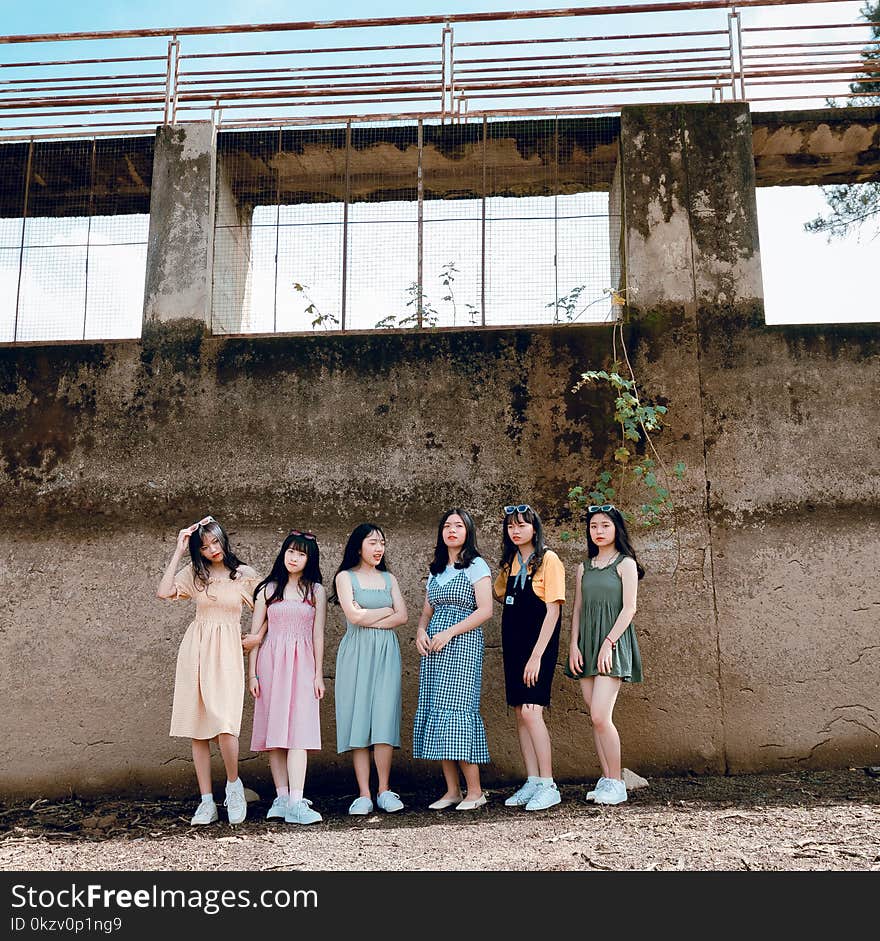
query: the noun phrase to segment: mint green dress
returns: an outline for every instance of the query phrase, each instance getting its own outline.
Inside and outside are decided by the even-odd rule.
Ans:
[[[580,613],[578,646],[583,657],[584,668],[582,673],[577,675],[572,673],[567,663],[564,669],[565,676],[580,678],[599,675],[608,675],[621,678],[625,682],[641,682],[643,678],[641,659],[633,624],[629,625],[616,643],[612,656],[612,668],[609,674],[599,674],[597,664],[599,649],[611,630],[623,606],[622,581],[616,569],[627,556],[618,553],[617,558],[604,568],[593,568],[588,557],[584,562],[584,570],[581,584],[582,604]]]
[[[338,753],[379,744],[387,744],[400,748],[401,696],[401,656],[398,638],[395,629],[365,628],[346,622],[348,627],[337,651],[335,686],[335,698]],[[354,571],[348,570],[354,601],[363,609],[373,609],[393,606],[390,574],[383,572],[385,588],[375,589],[361,587]]]

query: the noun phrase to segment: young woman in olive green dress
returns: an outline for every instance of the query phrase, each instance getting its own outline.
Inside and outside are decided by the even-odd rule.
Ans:
[[[601,804],[617,804],[627,800],[626,786],[622,779],[620,738],[611,716],[622,682],[642,682],[642,665],[632,619],[636,611],[637,585],[644,572],[631,545],[623,516],[612,504],[589,505],[587,523],[588,557],[577,569],[568,665],[565,671],[568,676],[579,679],[584,700],[590,712],[596,749],[602,769],[602,777],[586,798]]]

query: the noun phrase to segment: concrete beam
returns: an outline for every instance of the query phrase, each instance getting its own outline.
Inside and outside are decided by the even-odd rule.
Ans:
[[[92,140],[37,141],[31,143],[10,143],[0,145],[0,218],[85,216],[89,214],[109,216],[149,212],[154,143],[152,136],[128,138],[99,138]],[[24,204],[25,184],[29,159],[31,168],[31,185],[28,191],[26,210]]]
[[[833,108],[806,112],[800,111],[752,113],[753,145],[757,186],[797,185],[801,186],[864,182],[880,180],[880,108]]]
[[[494,122],[487,124],[485,145],[482,123],[423,127],[422,161],[425,198],[480,198],[485,184],[487,196],[534,196],[610,189],[617,153],[618,120],[614,118],[580,119]],[[345,200],[346,161],[345,130],[317,128],[279,132],[231,132],[219,135],[219,151],[227,166],[231,184],[240,199],[255,205],[313,202],[341,201]],[[352,128],[349,161],[350,201],[416,199],[418,156],[418,125]]]
[[[193,319],[210,328],[211,314],[215,205],[216,155],[214,126],[209,122],[194,122],[174,126],[163,126],[157,129],[151,198],[144,305],[144,323]]]

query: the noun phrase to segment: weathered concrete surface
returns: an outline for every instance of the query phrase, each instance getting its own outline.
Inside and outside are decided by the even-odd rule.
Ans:
[[[144,303],[144,321],[164,322],[195,319],[210,327],[211,315],[216,179],[216,130],[210,122],[191,122],[157,129],[150,211]]]
[[[880,108],[835,108],[809,111],[757,112],[752,115],[754,156],[758,186],[795,185],[800,186],[866,182],[880,179]]]
[[[283,532],[293,524],[319,531],[328,578],[336,566],[347,531],[362,518],[377,518],[388,528],[390,557],[411,609],[410,623],[403,631],[405,699],[404,748],[400,774],[433,775],[437,769],[406,760],[416,694],[418,659],[410,640],[414,633],[437,516],[445,506],[463,503],[475,509],[487,558],[494,560],[500,540],[498,507],[522,493],[547,511],[556,545],[567,485],[597,468],[591,454],[605,454],[611,434],[600,392],[568,393],[580,369],[603,362],[609,350],[609,329],[473,332],[388,337],[366,336],[210,340],[180,328],[157,328],[143,344],[128,343],[3,350],[0,356],[2,383],[3,487],[14,499],[4,503],[0,549],[5,653],[2,680],[12,702],[23,704],[2,729],[6,757],[16,756],[6,788],[136,786],[189,787],[188,744],[166,738],[175,651],[190,611],[154,598],[155,584],[180,523],[210,511],[230,527],[243,556],[264,571]],[[645,687],[626,692],[621,718],[629,763],[642,768],[709,767],[703,742],[664,734],[652,702],[676,702],[683,690],[662,687],[662,668]],[[514,728],[504,703],[497,618],[489,629],[483,705],[495,760],[490,776],[518,774]],[[594,766],[586,719],[576,689],[559,675],[553,710],[560,775],[578,777]],[[658,660],[649,622],[669,622],[662,591],[645,587],[643,645],[647,662]],[[657,589],[670,554],[667,537],[643,548]],[[324,708],[325,750],[317,763],[333,763],[332,687]],[[328,629],[328,676],[342,631],[337,612]],[[578,541],[563,551],[571,570],[584,545]],[[456,406],[436,411],[437,389]],[[33,742],[26,761],[19,751],[24,740]]]
[[[351,525],[375,517],[388,528],[390,560],[411,610],[410,622],[400,633],[404,655],[404,740],[396,765],[406,779],[435,775],[435,768],[408,759],[418,666],[413,637],[438,512],[460,502],[476,512],[484,552],[495,566],[499,505],[522,497],[545,509],[571,580],[584,542],[558,543],[567,484],[591,477],[614,440],[600,391],[568,392],[579,370],[607,361],[608,328],[370,336],[218,340],[179,329],[150,336],[146,342],[2,350],[0,357],[3,491],[0,580],[4,688],[11,704],[0,725],[7,792],[129,789],[186,790],[192,785],[187,742],[167,738],[175,652],[191,610],[154,599],[155,585],[180,525],[209,510],[227,524],[243,557],[265,572],[287,527],[310,526],[320,534],[326,576],[332,575]],[[701,374],[697,395],[712,396],[706,419],[691,394],[680,325],[633,332],[633,349],[652,392],[668,398],[675,421],[664,446],[689,463],[689,477],[676,494],[682,557],[669,530],[642,532],[636,542],[650,575],[641,583],[638,622],[647,682],[623,691],[617,714],[627,764],[643,772],[759,768],[876,762],[876,669],[872,521],[847,527],[847,537],[822,550],[820,517],[768,502],[760,526],[750,514],[733,514],[724,501],[745,471],[700,434],[704,419],[721,442],[730,434],[739,453],[773,453],[787,422],[726,422],[714,410],[738,402],[743,381],[759,372],[744,348],[742,369],[703,349],[719,366]],[[512,779],[520,770],[515,734],[504,702],[497,616],[488,628],[483,703],[493,761],[486,780]],[[575,688],[559,674],[551,719],[558,775],[564,780],[596,772],[587,719]],[[876,368],[876,349],[852,326],[825,330],[813,367],[833,348],[851,347],[841,371],[860,390],[852,415],[865,403]],[[816,383],[802,393],[816,430],[811,449],[819,463],[830,428],[845,455],[861,435],[853,423],[838,428],[835,404]],[[322,775],[350,772],[335,755],[332,681],[323,709],[324,751],[312,762]],[[836,499],[800,465],[790,484],[809,499]],[[327,676],[331,678],[342,625],[334,608],[328,626]],[[875,515],[880,499],[875,476],[851,482]],[[263,759],[246,758],[246,774],[266,779]],[[797,376],[803,365],[783,350],[779,365]],[[433,409],[438,388],[457,406],[447,411]],[[767,468],[756,466],[752,486],[760,491]],[[708,522],[704,512],[708,478],[713,496]],[[244,754],[251,724],[246,710]],[[806,334],[789,327],[792,341]]]
[[[716,670],[713,704],[718,710],[724,767],[731,771],[873,762],[880,753],[880,698],[876,685],[878,592],[870,575],[880,561],[875,534],[880,499],[878,434],[871,421],[880,373],[880,336],[876,326],[769,328],[762,326],[760,270],[748,117],[740,105],[711,108],[632,108],[622,115],[621,137],[630,311],[635,319],[638,372],[654,393],[676,405],[675,428],[664,434],[664,446],[689,462],[689,487],[704,487],[706,575],[702,617],[678,624],[683,655],[704,657],[706,675]],[[683,592],[678,610],[691,613]]]
[[[880,663],[880,589],[875,575],[880,567],[880,433],[873,418],[880,377],[880,330],[877,325],[762,329],[740,323],[715,323],[704,338],[703,377],[708,474],[712,482],[710,499],[725,705],[729,721],[726,738],[730,767],[735,770],[876,764],[880,751],[880,696],[877,680]]]
[[[495,564],[501,504],[523,498],[542,509],[572,580],[585,543],[559,544],[568,486],[592,481],[617,444],[608,400],[601,389],[570,390],[580,372],[610,361],[611,327],[224,339],[207,337],[203,319],[147,324],[143,341],[0,349],[0,607],[1,681],[11,704],[0,722],[5,792],[48,794],[121,788],[189,791],[193,785],[188,743],[167,738],[176,648],[191,611],[153,597],[179,526],[210,511],[227,525],[243,558],[265,572],[286,529],[306,525],[319,532],[328,580],[352,525],[371,517],[388,528],[390,560],[411,610],[410,623],[400,631],[404,656],[403,748],[396,765],[401,778],[437,777],[435,766],[408,759],[418,666],[413,638],[438,513],[459,503],[475,511],[485,555]],[[688,464],[687,478],[673,487],[677,528],[637,533],[637,548],[650,573],[641,584],[637,623],[647,682],[623,690],[616,714],[627,766],[644,773],[878,764],[876,524],[880,515],[880,453],[875,412],[880,343],[875,326],[763,327],[748,114],[736,105],[629,109],[621,122],[623,225],[632,324],[627,328],[628,352],[647,394],[671,407],[662,454]],[[489,627],[482,702],[493,760],[486,782],[515,779],[522,771],[512,719],[504,705],[497,615]],[[588,720],[575,688],[559,671],[551,720],[557,776],[564,780],[597,773]],[[332,680],[323,709],[324,751],[313,762],[318,775],[350,774],[348,761],[335,757]],[[264,759],[247,755],[250,712],[243,727],[246,775],[269,779]],[[327,677],[343,630],[335,608],[328,627]]]

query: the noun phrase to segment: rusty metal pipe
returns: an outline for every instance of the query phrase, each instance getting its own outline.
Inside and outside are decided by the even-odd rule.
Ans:
[[[598,6],[589,8],[578,7],[538,10],[491,12],[483,13],[311,21],[296,21],[279,23],[131,29],[82,32],[27,34],[0,36],[0,44],[154,37],[236,34],[272,32],[291,32],[334,29],[357,29],[393,26],[583,17],[644,13],[683,12],[717,9],[782,6],[791,5],[793,0],[739,0],[735,4],[729,0],[673,0],[669,2]],[[795,0],[801,4],[825,2],[830,0]]]

